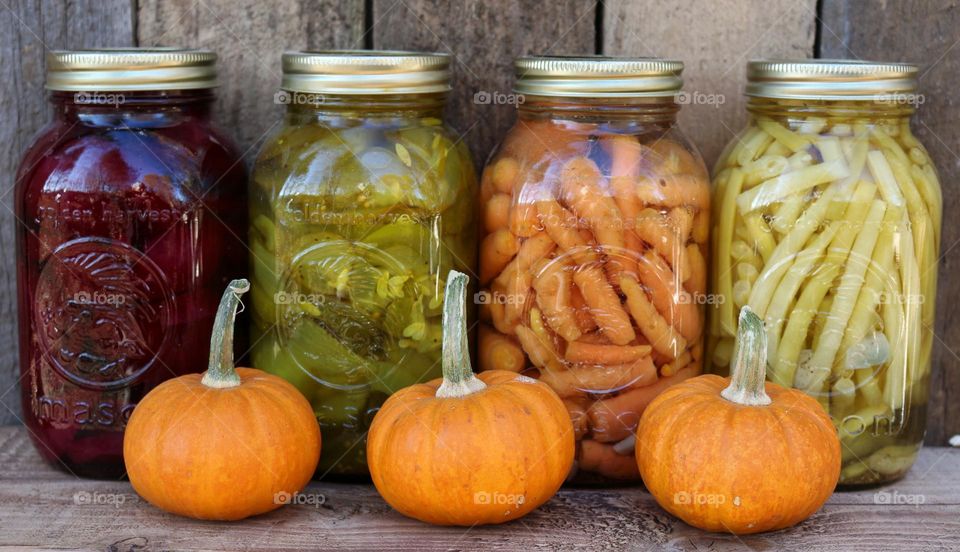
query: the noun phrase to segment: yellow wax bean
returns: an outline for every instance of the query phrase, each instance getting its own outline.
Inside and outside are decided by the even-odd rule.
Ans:
[[[809,246],[797,254],[795,260],[778,285],[764,317],[767,336],[768,352],[768,358],[776,358],[777,349],[780,337],[780,330],[786,321],[787,312],[802,283],[823,255],[826,248],[833,239],[840,225],[835,223],[830,225],[814,239]]]
[[[827,209],[835,194],[833,186],[827,188],[819,198],[800,217],[794,227],[777,245],[773,253],[761,273],[751,293],[749,303],[751,307],[760,317],[764,316],[771,297],[784,272],[788,269],[792,259],[811,235],[819,226],[822,222]]]
[[[758,126],[771,136],[778,142],[782,144],[792,151],[796,152],[804,149],[811,144],[811,140],[807,137],[796,133],[788,129],[784,126],[774,121],[767,119],[759,119],[757,122]]]
[[[880,225],[887,207],[885,203],[878,199],[873,202],[859,234],[848,257],[846,267],[841,279],[835,299],[812,360],[814,366],[831,366],[841,342],[843,334],[862,286],[864,274],[869,264],[876,241],[879,235]]]
[[[760,254],[764,262],[768,261],[776,246],[776,242],[773,237],[772,232],[760,213],[755,212],[744,216],[744,224],[755,248]]]
[[[776,202],[792,194],[802,192],[820,184],[834,181],[844,178],[849,175],[849,170],[845,161],[833,161],[810,166],[780,175],[740,194],[736,199],[737,205],[741,213],[747,213]]]
[[[724,196],[721,200],[718,219],[719,229],[717,235],[719,267],[717,277],[717,287],[720,294],[729,300],[718,302],[717,309],[721,328],[726,334],[731,336],[736,334],[736,322],[733,305],[731,259],[729,248],[733,237],[736,204],[735,199],[740,192],[743,181],[743,172],[734,168],[725,190]]]
[[[785,386],[793,386],[801,351],[811,323],[817,313],[825,295],[829,290],[840,271],[840,266],[833,264],[825,263],[820,266],[809,279],[789,316],[778,351],[777,357],[773,359],[772,381]]]

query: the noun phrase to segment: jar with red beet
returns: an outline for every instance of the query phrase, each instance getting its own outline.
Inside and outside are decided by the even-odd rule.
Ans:
[[[123,475],[122,443],[125,424],[137,402],[159,382],[202,367],[220,294],[228,281],[246,273],[246,170],[236,146],[211,122],[216,55],[210,51],[175,49],[56,51],[48,55],[47,83],[54,116],[25,153],[16,177],[16,197],[19,318],[19,350],[24,421],[38,450],[49,462],[82,477],[118,477]]]

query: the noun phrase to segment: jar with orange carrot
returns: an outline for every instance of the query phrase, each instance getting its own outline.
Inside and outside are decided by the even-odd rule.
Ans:
[[[481,370],[502,369],[524,372],[549,384],[565,401],[579,442],[574,482],[603,483],[639,480],[634,453],[634,433],[644,408],[661,390],[701,372],[710,198],[707,172],[698,153],[677,128],[682,63],[658,59],[591,57],[526,57],[516,61],[518,120],[486,167],[482,177],[482,239],[480,259],[481,309],[478,358]]]

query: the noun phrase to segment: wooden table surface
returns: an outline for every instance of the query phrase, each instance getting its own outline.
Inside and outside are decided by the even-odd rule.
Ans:
[[[405,518],[389,508],[370,485],[311,483],[298,505],[289,505],[265,515],[235,523],[200,522],[166,514],[139,499],[127,482],[81,480],[46,465],[33,449],[22,427],[0,427],[0,550],[49,549],[74,550],[293,550],[297,549],[416,550],[645,550],[649,549],[686,550],[960,550],[960,449],[926,448],[906,479],[881,488],[835,494],[823,509],[801,525],[780,532],[746,537],[709,534],[690,527],[661,510],[642,488],[600,489],[565,489],[543,507],[524,518],[505,525],[467,529],[434,527]]]

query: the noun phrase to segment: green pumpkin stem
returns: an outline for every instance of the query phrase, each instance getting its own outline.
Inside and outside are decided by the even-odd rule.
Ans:
[[[230,282],[221,299],[215,319],[212,332],[208,368],[201,381],[203,385],[214,388],[226,388],[238,386],[241,382],[235,369],[233,356],[235,319],[240,301],[240,296],[251,288],[247,279],[237,279]]]
[[[745,305],[740,312],[732,366],[731,381],[728,387],[720,393],[723,398],[742,405],[755,406],[769,405],[772,401],[765,391],[765,380],[767,369],[767,340],[763,320]]]
[[[434,395],[439,398],[455,398],[464,397],[487,387],[473,372],[470,360],[466,321],[466,293],[468,278],[465,274],[452,269],[448,276],[445,292],[442,319],[442,366],[443,382]]]

